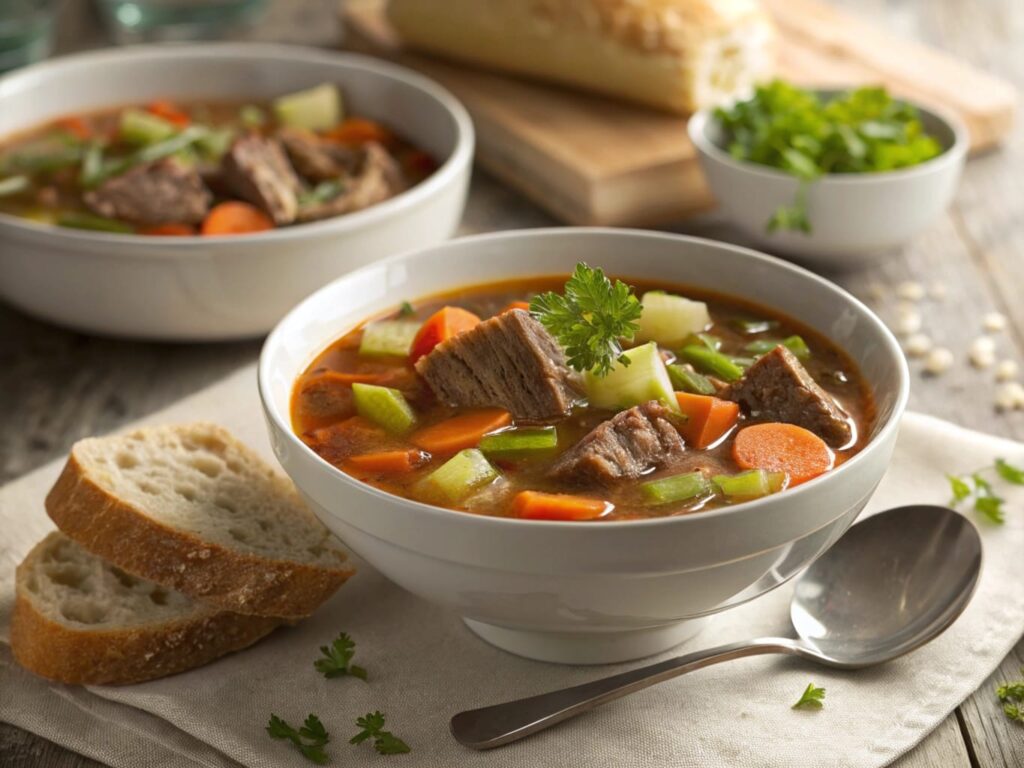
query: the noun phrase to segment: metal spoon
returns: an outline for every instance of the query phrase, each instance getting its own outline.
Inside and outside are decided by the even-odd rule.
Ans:
[[[983,551],[977,529],[962,515],[940,506],[906,506],[872,516],[851,528],[798,578],[791,604],[791,621],[800,639],[766,638],[729,644],[688,654],[574,687],[457,714],[450,721],[451,732],[459,743],[475,749],[489,749],[516,741],[613,700],[655,684],[722,661],[754,655],[776,653],[794,655],[839,669],[856,669],[890,661],[929,642],[949,627],[969,603],[979,578]]]

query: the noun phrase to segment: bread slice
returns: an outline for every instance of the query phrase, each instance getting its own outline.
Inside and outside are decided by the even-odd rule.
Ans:
[[[54,531],[34,548],[16,570],[16,599],[11,628],[11,645],[14,658],[23,666],[40,676],[70,684],[126,684],[149,680],[194,668],[258,641],[282,622],[278,619],[225,612],[193,600],[180,593],[134,577],[92,555],[64,535]]]
[[[205,423],[143,428],[127,434],[81,440],[74,445],[64,470],[45,501],[48,514],[63,532],[93,553],[130,573],[233,612],[298,619],[311,613],[353,573],[337,541],[304,505],[293,486],[221,427]]]

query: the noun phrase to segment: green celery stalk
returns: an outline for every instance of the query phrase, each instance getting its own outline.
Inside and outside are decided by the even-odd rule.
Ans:
[[[171,122],[151,113],[136,109],[126,109],[121,114],[119,128],[119,136],[126,142],[138,145],[150,145],[168,139],[178,131],[177,127]]]
[[[121,233],[127,234],[135,231],[131,225],[120,221],[94,215],[89,213],[76,211],[67,211],[59,214],[55,223],[59,226],[70,228],[104,232]]]
[[[373,356],[396,356],[403,357],[408,355],[413,342],[421,326],[420,322],[404,321],[380,321],[367,324],[364,328],[359,350],[360,355]]]
[[[455,504],[462,501],[478,489],[496,480],[499,474],[479,449],[466,449],[461,451],[416,484],[415,489],[418,495],[427,500],[437,500]]]
[[[171,156],[190,146],[207,135],[209,129],[196,125],[191,125],[175,135],[163,141],[143,147],[127,157],[110,160],[104,163],[102,169],[96,176],[94,180],[94,186],[98,185],[110,178],[121,174],[137,166],[142,165]]]
[[[735,381],[743,376],[743,368],[727,356],[699,345],[690,345],[682,349],[680,354],[682,358],[696,367],[706,372],[716,376],[726,381]]]
[[[99,143],[93,142],[86,149],[82,161],[78,177],[78,182],[80,186],[88,189],[94,187],[98,178],[100,177],[103,171],[103,148]]]
[[[373,422],[392,434],[406,434],[417,424],[415,414],[402,393],[397,389],[361,383],[353,383],[352,388],[355,407],[359,415]]]
[[[646,502],[653,505],[657,505],[695,499],[709,494],[714,491],[711,483],[701,472],[697,471],[662,478],[646,482],[640,485],[641,492]]]
[[[761,339],[750,342],[744,348],[746,351],[758,356],[770,352],[780,344],[790,350],[798,359],[805,360],[810,358],[811,354],[810,350],[804,339],[798,335],[793,335],[781,340]]]
[[[724,495],[733,499],[749,499],[762,497],[782,490],[785,484],[786,476],[784,472],[771,472],[761,469],[755,469],[742,472],[735,475],[717,475],[712,478],[713,482]]]
[[[558,440],[557,429],[553,426],[515,428],[483,437],[478,446],[479,450],[489,458],[502,459],[522,459],[547,454],[557,446]]]
[[[267,117],[263,109],[255,105],[244,105],[239,112],[239,119],[243,127],[251,129],[258,128],[262,126],[266,123]]]
[[[667,366],[668,373],[673,386],[677,390],[696,394],[709,395],[715,394],[715,387],[706,377],[694,371],[687,365],[672,364]]]

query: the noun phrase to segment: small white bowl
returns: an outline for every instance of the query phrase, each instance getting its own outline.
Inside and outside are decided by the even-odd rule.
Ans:
[[[296,307],[268,337],[259,362],[259,391],[276,456],[321,520],[363,558],[401,587],[461,614],[474,632],[499,647],[531,658],[570,663],[612,662],[642,657],[674,646],[697,631],[700,618],[756,597],[790,578],[839,537],[864,506],[888,467],[910,384],[906,363],[896,339],[868,308],[836,286],[800,268],[747,249],[706,240],[643,231],[575,228],[501,233],[461,239],[368,266],[331,283]],[[326,346],[366,318],[401,302],[464,285],[535,275],[567,275],[581,257],[613,274],[711,288],[777,308],[824,333],[849,353],[872,385],[879,413],[869,443],[861,452],[832,472],[799,487],[752,503],[679,517],[589,524],[517,520],[452,511],[393,496],[347,475],[320,458],[293,433],[288,412],[294,380]]]
[[[403,68],[362,56],[280,45],[205,44],[140,46],[78,55],[38,64],[0,78],[0,139],[24,131],[62,115],[164,98],[232,101],[263,100],[324,82],[337,83],[350,112],[383,121],[440,161],[440,168],[426,180],[394,198],[352,214],[252,235],[213,237],[150,237],[71,230],[0,214],[0,297],[29,313],[54,322],[97,334],[172,340],[220,340],[263,335],[300,299],[343,273],[386,256],[443,241],[454,233],[462,214],[471,168],[474,138],[471,120],[456,99],[436,83]]]
[[[917,166],[893,171],[857,174],[828,174],[810,184],[806,203],[813,232],[767,231],[767,221],[778,207],[792,204],[800,183],[794,176],[767,166],[736,160],[724,149],[721,131],[711,109],[694,113],[687,126],[711,192],[730,221],[763,248],[796,257],[801,261],[821,267],[848,267],[877,260],[889,250],[902,245],[936,221],[952,202],[965,160],[968,144],[967,130],[960,119],[952,114],[915,103],[925,130],[936,138],[944,149],[940,155]],[[835,91],[820,91],[827,96]]]

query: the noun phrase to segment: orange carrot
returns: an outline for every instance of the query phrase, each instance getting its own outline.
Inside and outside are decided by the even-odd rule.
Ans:
[[[274,225],[270,218],[261,211],[248,203],[236,201],[229,201],[218,204],[211,210],[202,224],[201,231],[204,236],[212,236],[241,234],[258,232],[273,229]]]
[[[796,425],[785,423],[765,423],[751,426],[741,430],[735,437],[732,451],[734,460],[743,469],[760,469],[785,472],[789,476],[790,486],[799,485],[829,470],[834,464],[834,455],[824,441],[812,432]]]
[[[703,449],[715,442],[736,423],[739,413],[739,407],[737,403],[706,395],[677,392],[675,394],[680,407],[687,420],[679,429],[687,444],[695,449]]]
[[[141,234],[155,236],[192,236],[197,234],[196,230],[192,225],[173,223],[148,226],[139,228],[138,233]]]
[[[456,335],[472,328],[481,322],[480,318],[474,314],[460,307],[446,306],[436,312],[423,323],[412,344],[410,356],[410,361],[414,363],[421,357],[429,353],[440,343]]]
[[[62,129],[76,138],[83,140],[89,139],[92,135],[92,131],[86,121],[80,117],[76,116],[68,116],[57,120],[56,124]]]
[[[382,125],[370,120],[359,118],[350,118],[343,121],[333,128],[324,133],[324,137],[330,140],[345,144],[358,145],[372,141],[384,144],[392,142],[394,138],[393,133]]]
[[[412,449],[407,450],[397,450],[363,454],[350,457],[348,461],[353,468],[362,471],[384,473],[404,473],[409,472],[422,464],[427,458],[423,451]]]
[[[179,127],[183,127],[188,126],[191,122],[189,115],[169,101],[165,100],[158,100],[151,103],[147,106],[147,111]]]
[[[611,511],[614,507],[611,503],[600,499],[581,497],[568,494],[556,494],[533,491],[522,491],[515,496],[512,507],[515,513],[519,518],[535,520],[571,521],[596,519]]]
[[[518,309],[526,311],[529,311],[530,306],[529,302],[521,301],[512,301],[497,314],[503,314],[510,311]]]
[[[463,449],[475,447],[484,435],[511,424],[511,415],[505,410],[490,408],[469,411],[441,422],[419,429],[409,437],[411,443],[434,454],[451,454]]]

